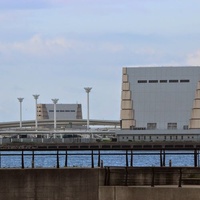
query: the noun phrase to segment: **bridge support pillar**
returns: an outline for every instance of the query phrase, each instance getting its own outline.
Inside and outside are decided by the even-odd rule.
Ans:
[[[101,161],[100,150],[98,150],[98,167],[102,166],[101,165]]]
[[[22,149],[21,160],[22,169],[24,169],[24,151]]]
[[[194,152],[194,167],[197,167],[198,165],[198,156],[197,149],[195,149]]]
[[[59,168],[59,151],[57,149],[57,168]]]
[[[133,167],[133,150],[131,150],[131,155],[130,166]]]
[[[65,155],[65,167],[69,166],[68,165],[68,152],[66,150]]]
[[[126,167],[128,167],[129,166],[128,161],[128,150],[126,150]]]
[[[34,168],[34,151],[32,151],[32,168]]]
[[[161,167],[165,166],[165,150],[160,150],[160,165]]]
[[[91,156],[91,167],[94,168],[94,153],[92,149]]]

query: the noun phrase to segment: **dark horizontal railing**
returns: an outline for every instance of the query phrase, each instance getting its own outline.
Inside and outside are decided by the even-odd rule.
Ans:
[[[82,143],[78,142],[66,143],[24,143],[16,142],[18,143],[2,144],[0,146],[0,150],[9,149],[16,149],[14,150],[20,149],[24,149],[29,150],[36,149],[57,150],[64,150],[69,149],[67,150],[73,149],[80,150],[78,149],[85,150],[93,149],[106,150],[195,150],[195,149],[199,150],[200,149],[200,145],[197,141],[197,143],[193,142],[189,143],[188,142],[184,143],[180,143],[176,142],[172,143],[167,142],[153,143],[147,142],[139,143],[130,143],[130,144],[118,142],[95,142]]]

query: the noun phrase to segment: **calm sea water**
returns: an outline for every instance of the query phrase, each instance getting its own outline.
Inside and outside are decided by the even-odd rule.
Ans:
[[[173,151],[166,152],[166,156],[165,158],[166,166],[169,166],[169,162],[171,159],[172,166],[194,166],[194,157],[192,151],[183,151],[179,152]],[[146,151],[144,152],[134,151],[133,160],[133,166],[160,166],[160,158],[159,151]],[[67,165],[70,167],[91,167],[91,151],[69,151],[67,158]],[[125,151],[101,151],[101,156],[100,158],[103,162],[103,166],[126,166],[126,158]],[[0,168],[17,168],[22,166],[22,162],[21,152],[1,152],[0,157]],[[55,167],[57,164],[57,160],[56,151],[47,152],[43,152],[37,151],[34,157],[34,163],[35,167]],[[31,168],[32,164],[32,152],[24,151],[24,168]],[[65,151],[59,151],[59,163],[60,167],[65,167],[65,162],[66,157],[65,155]],[[94,166],[97,167],[98,165],[98,151],[94,151]],[[129,166],[130,166],[131,158],[130,151],[128,157]],[[53,155],[44,155],[51,153]],[[10,155],[14,153],[16,155]],[[151,155],[147,154],[151,153]],[[199,165],[199,158],[198,163]]]

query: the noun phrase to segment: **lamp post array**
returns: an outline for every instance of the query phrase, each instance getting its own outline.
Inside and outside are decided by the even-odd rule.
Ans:
[[[87,94],[87,130],[89,130],[89,94],[92,88],[93,87],[86,87],[84,88]]]
[[[57,98],[53,99],[52,100],[54,104],[54,131],[56,131],[56,127],[57,129],[56,124],[56,105],[59,99],[55,99]]]
[[[22,97],[18,98],[20,105],[20,128],[22,128],[22,103],[24,98],[20,98]]]
[[[39,129],[38,128],[38,124],[37,111],[37,99],[38,99],[40,95],[37,94],[33,95],[33,96],[35,100],[35,107],[36,111],[35,122],[35,130]]]
[[[87,93],[87,130],[89,130],[89,94],[91,91],[92,87],[86,87],[84,88],[86,93]],[[40,95],[38,94],[34,94],[33,96],[35,100],[35,128],[36,132],[38,128],[38,124],[37,109],[37,101]],[[56,113],[56,104],[58,103],[59,99],[55,98],[53,99],[51,99],[54,105],[54,130],[55,132],[57,128]],[[20,128],[22,128],[22,103],[24,99],[25,98],[18,97],[20,98],[17,98],[20,104]]]

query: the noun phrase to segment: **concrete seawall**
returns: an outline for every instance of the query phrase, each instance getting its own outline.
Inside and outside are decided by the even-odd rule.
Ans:
[[[35,169],[0,169],[0,200],[130,200],[134,199],[141,200],[181,200],[199,200],[200,194],[200,186],[192,186],[188,187],[184,185],[181,189],[177,184],[172,186],[166,186],[166,185],[151,187],[150,185],[146,186],[104,186],[105,176],[105,169],[97,168],[92,169],[90,168],[62,168],[58,169],[54,168],[39,168]],[[141,169],[141,172],[137,171],[137,173],[143,173],[145,169]],[[111,177],[118,179],[118,174]],[[150,175],[143,177],[146,180]],[[169,176],[172,180],[175,176]],[[114,178],[110,181],[114,184]],[[162,174],[159,178],[163,178]]]
[[[97,169],[78,169],[74,168],[72,169],[66,168],[68,169],[0,169],[0,200],[98,200],[98,190],[100,177],[100,171]]]
[[[173,186],[173,187],[168,186],[166,187],[157,187],[153,188],[149,187],[125,187],[121,186],[113,187],[115,186],[108,187],[100,186],[99,189],[99,200],[199,200],[200,198],[200,188],[190,187],[178,188]]]

